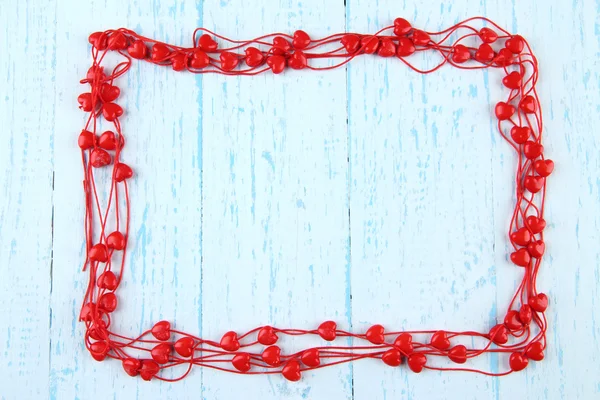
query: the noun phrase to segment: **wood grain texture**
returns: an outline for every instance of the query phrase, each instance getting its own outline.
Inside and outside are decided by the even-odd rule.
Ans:
[[[600,116],[599,35],[600,4],[591,0],[514,2],[492,1],[399,2],[390,0],[277,1],[240,0],[205,2],[166,0],[154,2],[28,0],[1,7],[3,55],[0,60],[0,139],[0,372],[0,399],[153,398],[234,399],[238,398],[309,399],[497,399],[590,399],[600,396],[598,285],[600,278],[600,139],[594,128]],[[84,120],[74,101],[83,88],[77,82],[90,65],[86,36],[93,31],[123,26],[170,43],[189,45],[194,27],[203,26],[233,38],[248,38],[275,31],[290,32],[301,27],[316,38],[341,31],[373,32],[401,15],[428,30],[438,30],[473,15],[485,15],[528,38],[540,62],[539,92],[544,110],[544,146],[558,167],[549,184],[546,214],[548,251],[538,285],[550,295],[548,348],[544,362],[502,379],[462,373],[411,373],[404,367],[392,369],[372,359],[304,374],[302,382],[292,384],[279,377],[235,376],[199,368],[179,383],[146,382],[126,376],[117,362],[95,363],[84,350],[82,326],[76,320],[84,289],[81,173],[76,137]],[[490,110],[502,93],[497,72],[468,72],[447,68],[423,78],[397,60],[366,57],[354,60],[347,68],[323,73],[290,71],[251,78],[194,76],[138,62],[120,83],[126,115],[122,125],[128,141],[123,155],[137,171],[132,184],[132,246],[113,324],[119,333],[135,335],[160,318],[172,320],[178,328],[216,340],[227,329],[242,331],[261,325],[309,328],[326,319],[335,319],[341,327],[360,332],[375,322],[393,329],[486,329],[502,317],[520,275],[507,261],[508,245],[505,235],[512,203],[514,160],[506,144],[498,137]],[[491,355],[477,360],[476,366],[493,370],[506,369],[506,359]],[[285,349],[299,349],[308,341],[284,339]]]

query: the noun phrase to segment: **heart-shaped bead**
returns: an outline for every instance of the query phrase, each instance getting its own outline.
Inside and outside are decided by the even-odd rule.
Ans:
[[[490,62],[494,59],[495,55],[495,53],[493,49],[489,44],[485,43],[481,45],[480,45],[478,49],[475,53],[474,58],[481,63],[486,64]]]
[[[109,249],[119,250],[123,250],[125,248],[125,244],[126,244],[124,235],[120,232],[119,231],[115,231],[108,235],[106,239],[106,244]]]
[[[242,372],[246,372],[250,370],[251,368],[250,360],[251,360],[250,354],[246,353],[239,353],[234,356],[232,360],[232,364],[238,371]]]
[[[170,56],[171,52],[170,48],[165,45],[160,43],[157,43],[153,45],[151,49],[151,53],[150,57],[152,61],[156,63],[165,61],[169,56]]]
[[[526,218],[526,224],[529,228],[533,234],[537,234],[541,232],[545,229],[546,225],[546,221],[542,218],[540,218],[536,216],[531,215]]]
[[[378,55],[384,57],[390,57],[395,55],[396,53],[396,47],[394,43],[390,38],[383,38],[380,43],[380,45],[378,51]]]
[[[358,35],[352,34],[345,34],[340,41],[341,43],[349,54],[354,54],[359,49],[360,45],[360,38]]]
[[[101,82],[105,80],[106,76],[103,71],[103,67],[97,66],[93,66],[88,69],[86,76],[86,79],[90,82],[98,81]]]
[[[89,322],[93,320],[95,311],[95,303],[91,302],[85,304],[82,308],[80,312],[80,321],[84,321]]]
[[[374,54],[378,50],[380,43],[380,39],[376,36],[366,36],[361,39],[361,49],[363,53],[368,54]]]
[[[104,50],[107,48],[108,44],[108,40],[107,35],[103,32],[93,32],[88,38],[89,43],[98,50]]]
[[[522,77],[520,73],[517,71],[513,71],[510,73],[502,79],[504,86],[510,89],[519,89],[521,86],[522,81]]]
[[[479,32],[479,36],[484,43],[491,43],[495,42],[498,38],[498,36],[496,32],[490,28],[484,27]]]
[[[174,343],[174,349],[176,353],[183,357],[190,357],[194,352],[195,344],[195,340],[190,337],[183,337],[179,339]]]
[[[326,321],[322,323],[318,327],[317,331],[318,333],[324,340],[331,341],[335,340],[336,336],[336,332],[337,326],[335,322],[333,321]]]
[[[450,342],[445,331],[440,330],[434,333],[431,338],[430,343],[432,346],[440,350],[445,350],[449,348],[450,348]]]
[[[401,334],[396,338],[394,342],[394,346],[398,348],[400,351],[406,355],[410,355],[413,351],[414,349],[412,341],[412,335],[406,332]]]
[[[531,136],[531,130],[530,128],[525,126],[526,127],[513,126],[511,129],[510,133],[513,140],[518,144],[524,144]]]
[[[275,344],[277,342],[278,338],[277,334],[275,332],[273,327],[269,326],[264,326],[259,330],[257,335],[257,339],[259,343],[267,346]]]
[[[310,37],[309,36],[305,31],[301,30],[297,30],[294,32],[292,44],[295,49],[302,50],[309,46],[311,41]]]
[[[525,177],[524,182],[524,186],[528,191],[532,193],[536,193],[540,191],[543,187],[544,183],[544,177],[529,175]]]
[[[111,131],[106,131],[99,137],[98,141],[98,145],[103,148],[107,150],[115,150],[116,148],[117,141],[115,135],[115,133]]]
[[[108,152],[100,148],[95,148],[91,153],[90,157],[90,161],[91,165],[95,168],[100,168],[109,165],[111,162],[111,157]]]
[[[119,97],[120,93],[120,89],[116,86],[112,85],[108,83],[103,83],[100,88],[100,97],[103,102],[111,102],[115,100]]]
[[[117,288],[118,283],[116,275],[111,271],[106,271],[99,276],[97,280],[97,284],[99,288],[108,290],[113,291]]]
[[[506,328],[503,324],[498,324],[491,329],[489,335],[491,341],[498,345],[503,345],[507,343],[508,341],[508,332]]]
[[[531,307],[527,304],[523,304],[525,305],[522,305],[519,311],[519,319],[524,326],[529,325],[532,320],[533,316],[533,313]]]
[[[529,264],[531,260],[531,256],[525,248],[522,248],[510,254],[510,258],[513,263],[518,266],[525,267]]]
[[[291,360],[286,363],[282,370],[282,375],[288,380],[294,382],[299,381],[301,378],[300,365],[297,360]]]
[[[530,95],[527,95],[522,98],[519,104],[519,108],[524,112],[530,114],[535,113],[537,109],[537,105],[536,101],[534,97]]]
[[[108,343],[105,341],[98,341],[91,344],[89,349],[90,353],[95,360],[99,361],[103,361],[106,357],[110,349]]]
[[[155,361],[151,360],[142,360],[141,363],[141,367],[139,371],[140,377],[146,381],[150,381],[160,370],[160,367]]]
[[[509,50],[505,48],[501,48],[498,52],[494,59],[494,62],[497,66],[501,67],[505,67],[511,65],[514,61],[514,57],[513,53]]]
[[[286,65],[286,61],[285,57],[277,55],[275,55],[267,58],[267,64],[271,69],[274,74],[278,74],[284,71]]]
[[[372,343],[378,345],[385,343],[384,328],[382,325],[377,324],[372,326],[367,330],[367,331],[365,335],[366,339]]]
[[[465,363],[467,359],[467,350],[465,346],[463,345],[457,345],[452,348],[448,351],[448,356],[453,362],[461,364]]]
[[[107,325],[105,321],[100,319],[95,321],[94,322],[90,327],[88,332],[90,337],[95,340],[104,340],[108,338]]]
[[[428,45],[431,39],[430,38],[429,34],[421,30],[414,29],[412,37],[413,43],[418,46],[424,46]]]
[[[104,244],[98,243],[100,244],[96,244],[90,248],[88,255],[89,259],[94,262],[103,262],[103,263],[108,261],[108,250],[105,244]]]
[[[86,150],[94,147],[96,140],[96,139],[95,135],[91,132],[87,130],[82,130],[78,138],[78,145],[82,150]]]
[[[127,374],[133,377],[137,376],[139,371],[141,367],[141,361],[137,359],[129,357],[124,359],[123,358],[122,364],[123,368]]]
[[[396,18],[394,21],[394,29],[393,31],[396,36],[403,36],[408,34],[411,32],[412,28],[411,24],[405,19],[403,18]]]
[[[498,119],[502,121],[502,120],[506,120],[510,118],[515,112],[516,111],[514,106],[508,103],[501,101],[496,104],[495,109],[495,114]]]
[[[146,56],[148,52],[147,46],[146,45],[142,40],[136,39],[131,43],[127,49],[128,52],[131,57],[137,59],[144,59]]]
[[[264,362],[268,364],[269,365],[277,367],[281,364],[280,354],[281,352],[280,348],[277,346],[273,345],[268,347],[262,352],[261,356]]]
[[[452,61],[458,64],[464,63],[464,62],[468,61],[471,57],[471,55],[469,49],[465,46],[461,44],[458,44],[453,47],[452,52]]]
[[[109,50],[124,50],[128,47],[128,43],[127,39],[123,33],[118,31],[111,34],[112,35],[108,38],[107,45],[107,46]]]
[[[302,363],[309,367],[316,367],[320,365],[320,361],[319,350],[315,348],[311,349],[309,349],[304,351],[301,356],[301,359]]]
[[[154,337],[158,340],[164,341],[169,340],[171,332],[171,325],[169,321],[167,321],[163,320],[158,322],[152,327],[151,332]]]
[[[546,160],[539,160],[535,161],[533,165],[535,170],[540,176],[545,177],[549,176],[553,171],[554,169],[554,163],[552,160],[548,159]]]
[[[545,243],[541,240],[530,242],[527,248],[528,251],[532,257],[538,258],[542,257],[545,251]]]
[[[197,69],[201,69],[206,67],[210,64],[210,60],[209,56],[202,50],[200,49],[196,49],[192,52],[192,56],[189,60],[189,64],[191,68]]]
[[[89,112],[93,110],[93,101],[92,94],[88,92],[89,93],[83,93],[79,95],[77,100],[80,105],[79,107],[82,111],[87,112]]]
[[[264,63],[265,57],[263,53],[258,49],[254,47],[249,47],[245,49],[245,61],[248,66],[252,68],[262,65]]]
[[[108,102],[110,103],[105,103],[102,108],[102,112],[104,117],[106,120],[111,122],[122,116],[123,112],[123,111],[122,107],[115,103],[112,103]]]
[[[543,153],[544,147],[539,143],[532,141],[527,141],[524,145],[523,150],[525,157],[532,160],[538,157]]]
[[[548,299],[547,295],[543,293],[540,293],[535,296],[530,296],[528,300],[528,304],[529,304],[531,308],[537,312],[543,312],[547,309],[548,303]]]
[[[390,366],[395,367],[399,366],[402,362],[401,353],[398,349],[394,348],[392,348],[388,350],[382,355],[382,361],[386,364]]]
[[[525,353],[526,357],[535,361],[540,361],[544,359],[544,345],[539,341],[537,341],[532,343],[526,348]]]
[[[307,65],[307,58],[305,54],[305,53],[300,50],[296,50],[291,56],[288,61],[288,65],[292,68],[298,70],[304,69]]]
[[[117,299],[115,294],[111,292],[110,292],[103,294],[98,301],[98,304],[99,308],[108,313],[112,312],[116,309],[117,305]]]
[[[524,47],[524,41],[522,37],[518,35],[515,35],[510,38],[506,40],[505,45],[506,48],[514,54],[520,54],[522,51]]]
[[[153,360],[160,364],[164,364],[168,362],[172,351],[171,345],[167,343],[161,343],[153,347],[151,351],[151,355]]]
[[[398,39],[397,51],[396,53],[397,57],[401,58],[402,57],[406,57],[412,55],[416,50],[414,44],[410,38],[404,37],[402,37]]]
[[[512,371],[520,371],[526,368],[528,364],[528,360],[522,353],[518,352],[513,352],[509,358],[509,364]]]
[[[225,71],[230,71],[237,67],[237,66],[239,62],[239,58],[237,54],[231,52],[225,51],[220,54],[220,56],[221,68]]]
[[[198,46],[203,50],[207,52],[213,52],[218,49],[218,45],[214,39],[208,34],[204,34],[199,38],[198,45]]]
[[[231,331],[225,333],[222,337],[220,341],[220,345],[224,350],[229,351],[231,352],[236,351],[240,348],[240,344],[236,333],[237,332]]]
[[[186,69],[187,69],[188,58],[186,54],[182,53],[176,53],[175,55],[170,58],[171,64],[172,69],[175,71],[182,71]]]
[[[523,227],[518,229],[510,234],[510,238],[513,243],[520,246],[525,246],[529,244],[531,240],[531,234],[529,230],[525,227]]]
[[[284,55],[291,50],[292,47],[288,40],[281,36],[277,36],[273,38],[273,54],[280,55]]]
[[[523,328],[523,324],[520,319],[519,314],[519,312],[515,310],[511,310],[507,312],[507,313],[504,320],[504,325],[511,331],[515,331],[520,330]]]
[[[426,356],[424,354],[420,353],[413,353],[408,357],[408,361],[407,362],[409,367],[412,371],[416,373],[420,373],[423,369],[426,364],[427,360]]]

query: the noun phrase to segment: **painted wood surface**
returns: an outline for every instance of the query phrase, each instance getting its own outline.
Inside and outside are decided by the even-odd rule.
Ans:
[[[354,0],[318,1],[170,1],[125,3],[121,1],[30,1],[4,3],[0,9],[2,56],[0,60],[0,139],[0,399],[172,398],[211,399],[394,399],[595,398],[600,397],[598,283],[600,276],[600,138],[595,129],[599,116],[600,3],[592,1],[479,1],[411,2]],[[472,374],[427,372],[418,375],[371,360],[306,373],[300,383],[288,383],[280,377],[235,376],[198,368],[180,383],[143,382],[126,376],[117,362],[94,362],[83,348],[83,328],[76,320],[84,289],[81,173],[76,137],[83,120],[74,100],[83,89],[77,82],[90,65],[86,36],[93,31],[124,26],[171,43],[189,45],[194,27],[203,26],[233,38],[248,38],[275,31],[292,32],[299,27],[318,37],[346,30],[372,33],[401,15],[427,30],[438,30],[473,15],[485,15],[528,38],[541,64],[539,89],[544,109],[545,147],[558,168],[549,183],[546,236],[548,251],[538,285],[551,296],[547,358],[523,372],[499,379]],[[120,83],[127,115],[122,126],[129,139],[124,154],[138,175],[132,182],[132,248],[113,326],[121,333],[135,335],[160,318],[172,320],[181,329],[215,339],[228,329],[243,331],[264,324],[309,329],[325,319],[335,319],[342,328],[360,332],[375,322],[393,329],[487,329],[503,315],[520,273],[507,262],[506,232],[512,200],[514,159],[495,131],[489,105],[502,95],[497,72],[467,72],[446,68],[425,78],[407,69],[397,60],[366,57],[354,60],[347,68],[323,73],[289,71],[280,76],[239,77],[194,76],[138,62]],[[491,370],[506,369],[506,359],[491,356],[478,359],[476,365]],[[297,347],[307,342],[286,340],[284,346]]]

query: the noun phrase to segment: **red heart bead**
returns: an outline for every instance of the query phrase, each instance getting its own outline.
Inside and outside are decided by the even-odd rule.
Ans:
[[[532,320],[533,316],[532,310],[530,306],[527,304],[523,304],[525,305],[522,305],[519,311],[519,319],[522,323],[524,325],[529,325]]]
[[[79,107],[82,111],[87,112],[89,112],[93,110],[93,101],[92,94],[88,92],[89,93],[83,93],[79,95],[77,100],[80,105]]]
[[[406,37],[402,37],[398,39],[397,51],[396,53],[397,57],[401,58],[402,57],[406,57],[412,55],[416,50],[416,49],[411,39],[410,39]]]
[[[509,358],[509,362],[510,368],[514,371],[520,371],[526,368],[528,364],[528,358],[524,357],[522,353],[518,352],[513,352]]]
[[[109,313],[113,312],[116,309],[117,305],[117,299],[115,294],[111,292],[110,292],[103,294],[98,301],[98,304],[99,308]]]
[[[117,32],[112,33],[111,35],[108,39],[107,44],[107,46],[109,50],[125,50],[128,46],[127,38],[125,36],[122,32]]]
[[[406,35],[411,32],[412,28],[411,24],[405,19],[403,18],[396,18],[394,21],[394,29],[393,31],[396,36],[401,36]]]
[[[163,320],[158,322],[152,327],[151,332],[154,337],[158,340],[164,341],[169,340],[171,331],[171,325],[169,321],[167,321]]]
[[[93,317],[94,317],[95,305],[93,302],[90,302],[85,304],[82,308],[80,312],[80,321],[84,321],[88,322],[92,321]]]
[[[531,130],[529,127],[525,127],[513,126],[511,129],[511,136],[515,143],[519,144],[523,144],[530,138],[531,134]]]
[[[531,308],[537,312],[543,312],[547,309],[548,303],[548,299],[547,295],[543,293],[540,293],[535,296],[533,296],[529,297],[528,302]]]
[[[240,348],[240,344],[238,340],[236,332],[230,331],[226,333],[225,333],[221,339],[220,344],[220,345],[224,350],[234,352],[232,351],[236,351]]]
[[[530,95],[526,95],[528,96],[523,97],[519,104],[519,107],[523,112],[531,114],[536,112],[537,108],[537,104],[534,97]]]
[[[301,70],[307,66],[307,58],[305,54],[300,50],[296,50],[292,55],[288,61],[288,65],[292,68],[297,70]]]
[[[115,231],[108,235],[106,239],[106,244],[109,249],[122,250],[125,248],[125,239],[124,235],[120,232],[119,231]]]
[[[88,40],[90,44],[98,50],[104,50],[107,48],[108,44],[107,35],[103,32],[94,32],[89,36]]]
[[[97,340],[104,340],[108,338],[107,325],[105,321],[100,319],[96,321],[90,326],[89,331],[89,335],[92,339]]]
[[[320,365],[320,361],[319,350],[315,348],[311,349],[309,349],[303,352],[301,356],[301,359],[302,363],[309,367],[316,367]]]
[[[270,346],[266,348],[265,349],[262,353],[261,358],[262,356],[263,361],[269,365],[277,367],[281,364],[280,353],[281,351],[279,347],[274,345],[275,346]]]
[[[99,361],[103,361],[106,357],[110,349],[108,343],[105,341],[99,341],[92,343],[90,346],[90,353],[95,360]]]
[[[129,357],[130,358],[127,358],[123,359],[122,364],[123,368],[127,374],[133,377],[137,376],[138,373],[141,367],[141,361],[137,359]]]
[[[170,56],[171,52],[170,48],[165,45],[160,43],[157,43],[153,45],[151,49],[151,53],[150,57],[153,62],[162,62],[164,61]]]
[[[538,258],[542,257],[545,251],[545,244],[542,240],[538,240],[530,243],[527,248],[529,253],[533,257]]]
[[[349,54],[353,54],[359,49],[360,45],[360,38],[358,35],[352,34],[347,34],[342,37],[342,38],[340,42],[344,46],[346,50]]]
[[[373,54],[378,50],[380,43],[380,39],[376,36],[366,36],[361,39],[361,48],[364,54]]]
[[[273,38],[273,47],[274,51],[273,54],[279,55],[283,55],[290,51],[292,47],[288,40],[280,36],[277,36]]]
[[[513,53],[509,50],[505,48],[498,50],[498,53],[494,59],[495,64],[500,67],[504,67],[513,64],[514,60],[514,56]]]
[[[166,364],[169,360],[172,349],[170,344],[166,343],[161,343],[152,348],[151,353],[153,360],[160,364]]]
[[[521,53],[524,47],[524,42],[522,37],[518,35],[516,35],[506,40],[505,45],[505,47],[509,50],[514,54],[518,54]]]
[[[296,360],[291,360],[286,363],[282,370],[282,375],[288,380],[294,382],[299,381],[301,378],[300,365]]]
[[[103,81],[107,78],[103,71],[103,67],[97,66],[93,66],[88,69],[87,73],[86,78],[89,82],[98,81]]]
[[[535,361],[540,361],[544,359],[544,345],[539,341],[537,341],[532,343],[526,348],[525,353],[526,357]]]
[[[445,350],[449,348],[450,348],[450,342],[445,331],[436,331],[432,336],[430,342],[431,345],[436,348],[440,350]]]
[[[114,177],[115,181],[119,182],[123,182],[123,181],[132,177],[133,176],[133,172],[131,168],[127,165],[124,163],[117,163],[115,167],[114,173]]]
[[[237,54],[231,52],[225,51],[220,54],[221,68],[226,71],[230,71],[237,67],[237,66],[239,62],[239,58]]]
[[[259,343],[267,346],[275,344],[277,342],[278,338],[272,326],[263,326],[258,332],[257,339]]]
[[[523,328],[523,324],[520,319],[519,314],[519,312],[515,310],[510,310],[505,317],[504,321],[504,325],[511,331],[514,331],[519,330]]]
[[[525,246],[529,244],[531,240],[531,234],[527,228],[523,227],[511,233],[510,236],[511,241],[517,245],[521,246]]]
[[[282,72],[285,68],[286,62],[285,57],[277,55],[275,55],[267,58],[267,64],[275,74],[278,74]]]
[[[199,49],[195,49],[192,54],[192,56],[189,62],[190,67],[196,69],[201,69],[207,67],[210,63],[210,59],[209,57],[203,50]]]
[[[203,34],[199,39],[198,44],[201,49],[207,52],[214,52],[218,47],[218,45],[209,34]]]
[[[110,131],[106,131],[99,137],[98,141],[98,145],[103,148],[107,150],[115,150],[117,141],[114,132]]]
[[[496,32],[489,28],[485,27],[479,31],[479,36],[484,43],[491,43],[495,42],[498,38],[498,36]]]
[[[187,67],[187,62],[188,62],[186,54],[182,53],[177,53],[170,59],[171,63],[171,66],[174,71],[182,71],[186,69]]]
[[[518,266],[525,267],[530,263],[531,259],[530,255],[526,249],[522,248],[512,253],[511,252],[510,258],[513,263]]]
[[[545,228],[546,225],[546,221],[542,218],[541,218],[531,215],[526,218],[526,223],[529,228],[533,234],[536,234],[542,232]]]
[[[385,38],[381,40],[380,46],[378,51],[378,55],[384,57],[390,57],[395,55],[396,53],[396,47],[394,43],[391,39],[387,38]]]
[[[107,121],[111,121],[111,122],[115,120],[123,114],[123,110],[122,107],[115,103],[112,103],[108,102],[110,103],[105,103],[102,108],[102,112],[104,117]]]
[[[232,361],[232,365],[238,370],[242,372],[246,372],[250,370],[251,368],[250,362],[251,358],[249,354],[247,353],[238,353],[233,357]]]
[[[255,67],[262,65],[265,59],[265,57],[263,53],[258,49],[254,47],[248,47],[245,51],[245,61],[248,66],[252,68]]]
[[[504,77],[502,81],[504,85],[505,86],[510,89],[519,89],[521,86],[522,81],[522,77],[520,73],[517,71],[513,71]]]
[[[489,44],[485,43],[481,45],[480,45],[478,49],[475,53],[474,58],[481,63],[482,63],[486,64],[490,62],[494,59],[495,55],[493,48],[489,45]]]
[[[413,347],[412,338],[411,334],[407,333],[402,333],[395,339],[394,344],[400,351],[406,355],[410,355],[413,351]]]
[[[469,49],[465,46],[461,44],[458,44],[453,47],[452,52],[452,60],[456,63],[458,64],[463,63],[467,61],[471,58],[471,55]]]
[[[97,282],[98,287],[104,289],[111,290],[109,291],[114,291],[117,287],[118,282],[117,279],[116,275],[111,271],[106,271],[99,276]]]
[[[530,175],[525,177],[524,181],[524,185],[527,190],[532,193],[536,193],[540,191],[543,187],[544,183],[544,179],[543,177]]]
[[[367,340],[374,344],[379,345],[384,343],[385,341],[384,331],[384,327],[378,324],[371,326],[367,331],[365,335]]]
[[[100,168],[109,165],[111,162],[111,156],[104,150],[99,148],[95,148],[92,152],[90,156],[90,161],[91,165],[95,168]]]
[[[465,363],[467,359],[467,350],[465,346],[463,345],[458,345],[450,349],[448,353],[448,356],[453,362],[461,364]]]
[[[402,362],[401,354],[399,350],[394,348],[392,348],[388,350],[382,355],[382,361],[386,364],[390,366],[395,367],[399,366]]]
[[[415,29],[413,32],[412,38],[413,42],[415,45],[424,46],[428,45],[430,41],[430,37],[429,34],[423,31]]]
[[[128,52],[131,57],[137,59],[144,59],[146,56],[148,51],[145,43],[141,40],[137,39],[132,42],[127,49]]]
[[[298,30],[294,32],[292,44],[295,49],[303,50],[304,49],[310,45],[311,40],[309,36],[305,31],[301,30]]]
[[[142,379],[146,380],[144,381],[149,381],[160,371],[160,367],[157,363],[152,360],[142,360],[141,365],[141,369],[140,367],[139,373]]]
[[[412,371],[416,373],[420,373],[423,369],[426,364],[427,360],[426,356],[424,354],[420,353],[414,353],[408,357],[408,361],[407,362],[409,367]]]
[[[190,337],[183,337],[176,341],[174,345],[174,349],[176,353],[183,357],[190,357],[194,352],[195,344],[195,340]]]
[[[498,324],[491,329],[489,335],[490,336],[490,340],[496,344],[501,345],[506,344],[508,341],[508,332],[506,328],[503,324]]]
[[[103,263],[108,261],[108,250],[106,246],[106,245],[100,243],[91,247],[88,255],[90,260],[94,262],[103,262]]]
[[[523,150],[524,151],[524,155],[529,159],[534,159],[538,157],[543,153],[544,147],[539,143],[531,141],[527,141],[524,145]]]
[[[514,106],[505,102],[501,101],[496,104],[495,109],[495,113],[496,117],[500,120],[506,120],[510,118],[515,112],[516,111]]]
[[[95,135],[91,132],[86,130],[82,130],[78,138],[78,145],[82,150],[86,150],[94,147],[96,139]]]
[[[331,341],[335,340],[336,336],[336,332],[337,326],[335,322],[333,321],[325,321],[319,325],[317,332],[324,340]]]
[[[548,159],[546,160],[539,160],[535,161],[533,165],[535,170],[540,176],[545,177],[549,176],[553,171],[554,169],[554,163],[552,160]]]
[[[100,88],[100,98],[101,98],[103,102],[111,102],[118,98],[120,94],[120,89],[116,86],[112,85],[108,83],[103,83]]]

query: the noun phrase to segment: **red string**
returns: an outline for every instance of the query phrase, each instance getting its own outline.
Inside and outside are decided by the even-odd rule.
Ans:
[[[536,281],[545,247],[543,240],[544,221],[545,179],[553,171],[553,162],[544,158],[541,144],[543,121],[537,90],[538,64],[527,41],[520,36],[511,34],[485,17],[473,17],[440,32],[419,31],[400,18],[374,34],[341,33],[314,40],[301,30],[292,34],[274,33],[247,40],[232,40],[203,28],[197,28],[192,37],[193,47],[187,48],[159,42],[123,28],[90,34],[93,64],[82,83],[90,85],[91,91],[79,96],[80,108],[90,115],[79,138],[84,175],[86,259],[83,268],[89,275],[80,317],[86,324],[85,345],[96,360],[101,361],[107,357],[121,360],[126,372],[150,380],[178,381],[188,375],[194,365],[230,372],[249,374],[280,374],[292,381],[299,380],[302,372],[367,358],[378,359],[391,366],[398,366],[405,361],[413,372],[424,369],[474,372],[492,376],[502,376],[525,368],[530,360],[541,361],[546,344],[547,323],[544,314],[549,299],[536,291]],[[325,321],[316,330],[280,329],[262,326],[239,335],[234,332],[226,332],[219,342],[206,340],[172,328],[168,321],[160,321],[137,337],[129,338],[112,331],[110,315],[117,305],[115,293],[123,278],[130,225],[130,200],[127,182],[133,175],[131,168],[120,160],[125,141],[119,120],[124,110],[114,102],[120,94],[113,81],[128,71],[134,58],[194,73],[215,73],[227,75],[255,75],[268,72],[279,73],[287,68],[321,70],[337,68],[366,53],[387,57],[395,56],[417,73],[433,73],[446,64],[463,69],[497,68],[504,71],[503,85],[509,89],[506,99],[495,106],[498,131],[516,153],[518,163],[515,176],[516,200],[507,235],[513,247],[510,257],[512,263],[523,268],[523,278],[511,300],[504,321],[486,332],[416,331],[387,332],[381,325],[374,325],[363,333],[345,332],[332,321]],[[314,347],[286,355],[275,343],[280,335],[295,336],[311,335],[332,342],[338,338],[352,338],[356,345]],[[507,354],[509,368],[500,373],[468,368],[451,368],[434,365],[436,358],[447,358],[460,365],[484,353]],[[95,178],[95,170],[112,165],[112,175],[106,206],[102,206]],[[433,51],[440,55],[438,63],[429,69],[421,69],[410,63],[411,53]],[[102,66],[105,54],[112,49],[126,58],[107,74]],[[187,367],[177,378],[167,378],[161,371],[182,365]],[[98,134],[99,119],[112,123],[114,130]],[[322,67],[309,64],[314,59],[342,60]],[[488,23],[492,28],[472,28],[471,22]],[[257,346],[264,346],[261,353],[243,351]],[[114,221],[115,231],[107,233],[108,220]],[[467,41],[479,41],[478,47],[463,45]],[[455,343],[468,340],[472,343],[470,348]],[[120,252],[120,263],[111,261]],[[451,44],[444,44],[453,37],[459,37]]]

